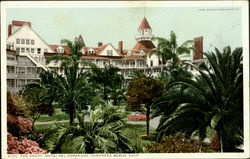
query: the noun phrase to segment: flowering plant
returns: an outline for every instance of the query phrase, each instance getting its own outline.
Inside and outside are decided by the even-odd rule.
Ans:
[[[17,137],[12,136],[12,134],[8,132],[7,133],[7,146],[8,144],[7,153],[10,154],[43,154],[47,153],[47,151],[40,148],[37,142],[35,141],[29,140],[23,136],[21,141],[19,141]]]
[[[134,121],[144,121],[148,118],[145,117],[147,116],[143,114],[139,115],[136,115],[128,116],[128,119]],[[151,115],[148,117],[150,118],[153,116]]]
[[[20,136],[25,134],[28,133],[32,132],[32,122],[28,120],[28,119],[21,116],[15,116],[7,115],[7,121],[8,131],[14,135],[15,136],[20,137]]]

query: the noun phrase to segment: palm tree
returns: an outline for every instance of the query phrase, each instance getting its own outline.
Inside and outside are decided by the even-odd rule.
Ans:
[[[192,44],[193,46],[193,40],[189,40],[185,42],[180,46],[177,46],[177,38],[174,32],[172,31],[171,31],[169,40],[164,38],[158,37],[153,38],[153,40],[157,40],[158,44],[156,49],[150,52],[150,56],[154,54],[162,58],[162,62],[165,66],[167,60],[171,60],[173,61],[173,65],[176,65],[180,63],[179,55],[189,55],[191,51],[192,50],[193,50]]]
[[[125,101],[126,97],[126,89],[124,88],[119,88],[115,89],[112,89],[112,91],[113,92],[109,93],[108,98],[113,100],[113,105],[119,106],[121,101]]]
[[[64,71],[64,75],[60,75],[56,74],[58,82],[57,81],[58,97],[58,104],[63,107],[63,110],[70,114],[70,125],[71,123],[72,125],[75,114],[77,108],[82,108],[86,104],[86,100],[85,100],[89,93],[89,89],[87,81],[87,77],[89,76],[89,72],[82,72],[82,70],[79,71],[78,68],[80,64],[85,64],[81,61],[81,57],[82,53],[81,54],[80,50],[82,47],[82,43],[76,40],[72,43],[71,41],[64,39],[60,41],[63,44],[67,44],[68,47],[71,53],[70,55],[66,56],[62,54],[56,55],[49,58],[48,58],[46,62],[47,64],[54,60],[59,61],[61,61],[60,69]]]
[[[217,49],[214,49],[216,53],[210,52],[204,53],[209,62],[209,66],[202,64],[198,68],[193,65],[201,74],[192,78],[182,78],[169,85],[165,94],[160,100],[154,103],[155,115],[162,115],[160,123],[157,129],[160,137],[171,134],[182,132],[189,136],[197,132],[202,141],[205,137],[207,127],[210,127],[218,133],[220,140],[221,148],[221,152],[226,151],[238,151],[235,147],[243,142],[243,81],[242,48],[236,48],[232,53],[230,47],[225,47],[222,53]]]
[[[78,114],[77,117],[78,121],[75,125],[69,126],[58,125],[59,127],[56,133],[53,134],[48,137],[50,139],[46,143],[48,150],[52,152],[71,153],[99,153],[130,152],[132,148],[128,145],[128,141],[127,139],[122,132],[122,131],[127,119],[127,115],[125,109],[120,107],[111,106],[107,106],[102,109],[90,110],[90,121],[85,123],[83,115]]]
[[[120,88],[122,84],[122,82],[124,78],[122,75],[118,74],[118,71],[120,71],[120,69],[111,65],[107,65],[103,68],[100,68],[95,65],[92,64],[91,66],[92,70],[92,75],[91,73],[90,79],[93,83],[102,85],[103,89],[103,99],[106,100],[108,99],[108,88],[115,88],[119,87]]]

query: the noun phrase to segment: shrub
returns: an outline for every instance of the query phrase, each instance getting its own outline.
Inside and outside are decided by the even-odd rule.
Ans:
[[[33,132],[32,131],[32,125],[31,121],[30,121],[27,119],[21,116],[15,116],[7,115],[7,126],[8,132],[9,132],[15,136],[19,137],[27,133]]]
[[[175,136],[170,136],[163,138],[163,140],[159,143],[155,143],[151,144],[146,147],[149,152],[154,153],[176,153],[193,152],[200,152],[201,148],[201,144],[200,144],[199,140],[185,138],[184,135],[180,135],[182,134]]]
[[[17,137],[12,136],[12,134],[8,132],[7,133],[7,145],[8,145],[7,149],[7,153],[10,154],[43,154],[47,153],[47,151],[40,148],[37,142],[36,141],[28,140],[28,139],[23,137],[21,141],[19,141]]]
[[[29,117],[30,111],[28,108],[28,104],[27,101],[26,101],[21,97],[23,96],[16,95],[12,95],[8,90],[7,95],[7,114],[9,114],[13,116],[20,116]]]
[[[215,132],[212,137],[211,142],[211,149],[213,149],[215,151],[220,151],[220,143],[219,138],[217,133]]]

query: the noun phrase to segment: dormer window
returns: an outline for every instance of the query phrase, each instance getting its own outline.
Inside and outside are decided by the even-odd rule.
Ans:
[[[143,49],[142,51],[141,49],[140,54],[143,55],[144,53]]]
[[[94,50],[93,49],[89,49],[88,52],[90,54],[94,54]]]
[[[64,53],[64,49],[61,47],[59,47],[56,49],[58,53]]]

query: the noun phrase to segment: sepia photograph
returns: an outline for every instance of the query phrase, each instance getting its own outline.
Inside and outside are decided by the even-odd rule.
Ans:
[[[1,147],[3,158],[183,158],[249,158],[249,46],[248,1],[196,2],[164,2],[139,1],[127,2],[118,1],[92,2],[10,2],[4,1],[1,5],[1,139]]]

